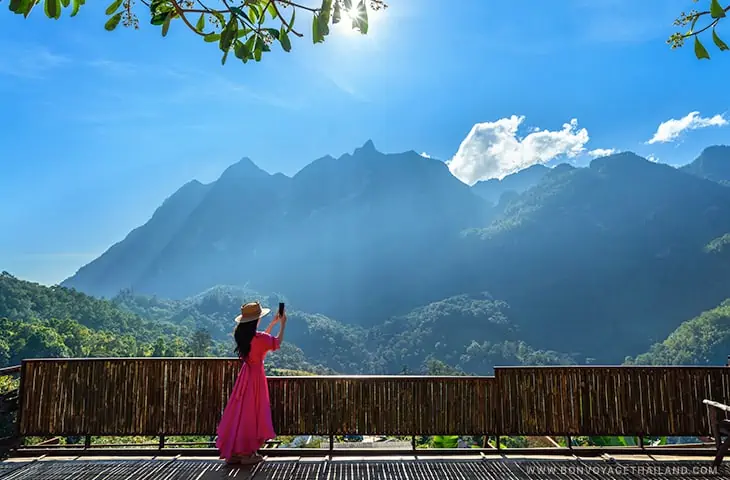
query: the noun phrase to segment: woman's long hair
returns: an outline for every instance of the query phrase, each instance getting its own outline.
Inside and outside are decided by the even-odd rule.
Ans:
[[[258,322],[254,321],[248,321],[250,322],[239,323],[234,330],[234,337],[236,345],[235,352],[239,358],[245,361],[250,352],[252,339],[254,338],[257,330]]]

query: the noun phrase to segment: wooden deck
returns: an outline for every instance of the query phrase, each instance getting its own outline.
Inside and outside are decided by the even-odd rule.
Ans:
[[[626,458],[582,459],[571,457],[549,459],[493,457],[473,455],[455,458],[422,458],[411,456],[372,458],[285,458],[269,459],[253,467],[231,467],[218,460],[194,458],[89,458],[17,459],[0,462],[0,480],[112,480],[194,480],[217,479],[267,480],[447,480],[567,479],[730,479],[730,467],[724,465],[715,470],[711,465],[711,459],[687,459],[679,458],[655,460],[647,456]]]

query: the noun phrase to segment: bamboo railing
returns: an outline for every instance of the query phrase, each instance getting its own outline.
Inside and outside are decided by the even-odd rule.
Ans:
[[[730,404],[730,370],[726,367],[496,367],[494,377],[338,376],[276,377],[268,378],[273,421],[278,435],[312,434],[319,435],[378,434],[387,435],[576,435],[698,436],[712,433],[703,402],[704,398]],[[21,436],[132,435],[213,435],[241,366],[235,359],[149,358],[116,358],[112,359],[61,359],[27,360],[22,364],[20,432]]]

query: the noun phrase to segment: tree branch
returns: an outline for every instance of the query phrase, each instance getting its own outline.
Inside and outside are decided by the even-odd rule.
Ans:
[[[722,17],[714,19],[710,24],[699,30],[686,33],[681,36],[686,39],[700,34],[714,27],[718,24]],[[708,11],[704,11],[696,14],[694,18],[698,19],[703,16],[708,15],[712,12]],[[724,12],[730,12],[730,4],[724,8]]]
[[[176,0],[171,0],[171,4],[172,3],[177,13],[190,30],[194,31],[197,34],[204,37],[206,36],[206,34],[197,30],[188,20],[185,15],[185,11],[179,5]]]
[[[273,3],[273,7],[275,10],[282,23],[286,28],[286,29],[294,34],[299,37],[303,37],[303,34],[300,33],[292,29],[291,25],[285,20],[278,8],[276,4],[278,2],[274,1]]]

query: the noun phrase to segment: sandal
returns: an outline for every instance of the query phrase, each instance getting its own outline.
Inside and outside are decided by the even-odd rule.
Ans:
[[[256,453],[255,453],[251,455],[250,456],[241,458],[240,463],[244,465],[249,465],[258,463],[262,461],[263,461],[263,457],[260,455]]]

